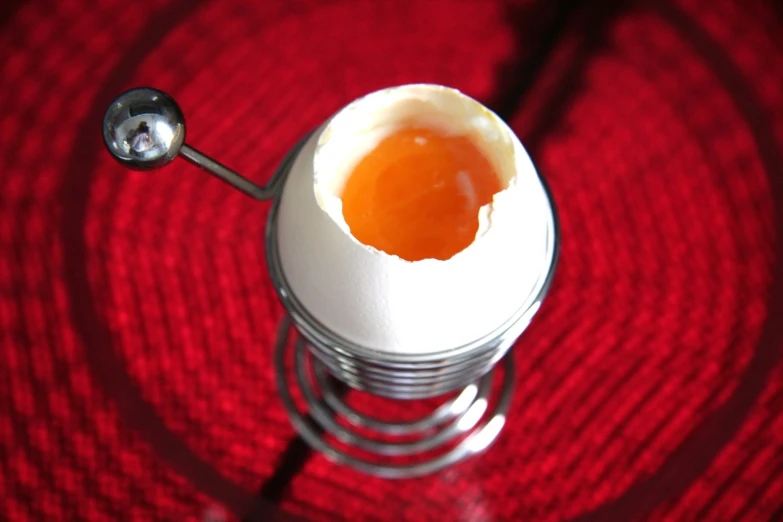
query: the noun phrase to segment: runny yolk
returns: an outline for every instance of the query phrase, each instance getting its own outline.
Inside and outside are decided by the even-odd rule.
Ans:
[[[355,238],[364,244],[409,261],[415,261],[429,258],[447,260],[467,247],[474,241],[478,228],[479,208],[492,202],[493,195],[502,190],[500,179],[488,160],[467,136],[450,136],[428,128],[405,128],[388,136],[360,161],[348,178],[342,196],[343,216]]]

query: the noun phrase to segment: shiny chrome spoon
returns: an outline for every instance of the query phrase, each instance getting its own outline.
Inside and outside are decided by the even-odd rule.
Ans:
[[[179,155],[244,193],[258,200],[268,200],[275,196],[275,188],[273,183],[263,187],[256,184],[185,143],[185,118],[180,108],[173,98],[160,90],[149,88],[136,88],[125,92],[116,98],[108,107],[103,118],[103,136],[105,145],[111,154],[123,165],[133,170],[152,170],[166,165]]]

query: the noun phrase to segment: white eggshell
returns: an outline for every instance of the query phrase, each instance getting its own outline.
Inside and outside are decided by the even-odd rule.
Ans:
[[[376,350],[402,354],[423,354],[459,347],[491,333],[529,302],[535,285],[546,270],[547,230],[551,212],[548,199],[529,157],[513,132],[493,112],[456,90],[436,85],[416,84],[385,89],[359,99],[345,107],[315,132],[296,158],[282,192],[278,217],[278,236],[281,266],[292,291],[304,307],[324,326],[354,343]],[[450,259],[409,262],[361,244],[351,234],[343,218],[339,196],[353,167],[387,135],[412,122],[471,137],[491,162],[507,187],[479,212],[479,230],[473,243]]]

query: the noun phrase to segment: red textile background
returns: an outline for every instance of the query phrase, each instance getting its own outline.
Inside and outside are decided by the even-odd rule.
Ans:
[[[781,232],[783,228],[783,19],[772,3],[733,0],[617,3],[463,0],[187,1],[36,0],[7,6],[0,41],[0,518],[12,520],[201,520],[212,505],[239,519],[250,512],[267,521],[272,504],[314,520],[554,521],[559,520],[781,520],[783,516],[783,409]],[[552,188],[562,223],[561,261],[550,297],[514,351],[519,380],[508,423],[497,443],[485,454],[432,477],[394,482],[366,477],[303,451],[277,398],[270,361],[274,329],[281,312],[266,274],[262,239],[267,209],[180,161],[154,173],[131,173],[116,165],[102,148],[99,127],[105,105],[124,88],[148,83],[174,94],[187,114],[189,142],[261,182],[299,137],[349,100],[377,88],[416,80],[452,85],[496,108],[520,134]]]

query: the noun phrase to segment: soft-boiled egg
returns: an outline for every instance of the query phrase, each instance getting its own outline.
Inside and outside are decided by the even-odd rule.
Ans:
[[[529,156],[513,132],[499,117],[475,100],[454,89],[427,83],[388,88],[365,96],[341,109],[311,136],[292,165],[281,194],[277,225],[281,268],[292,293],[313,318],[334,333],[358,345],[381,352],[400,354],[436,353],[469,344],[493,332],[531,302],[533,291],[550,268],[547,246],[551,212],[549,200]]]

